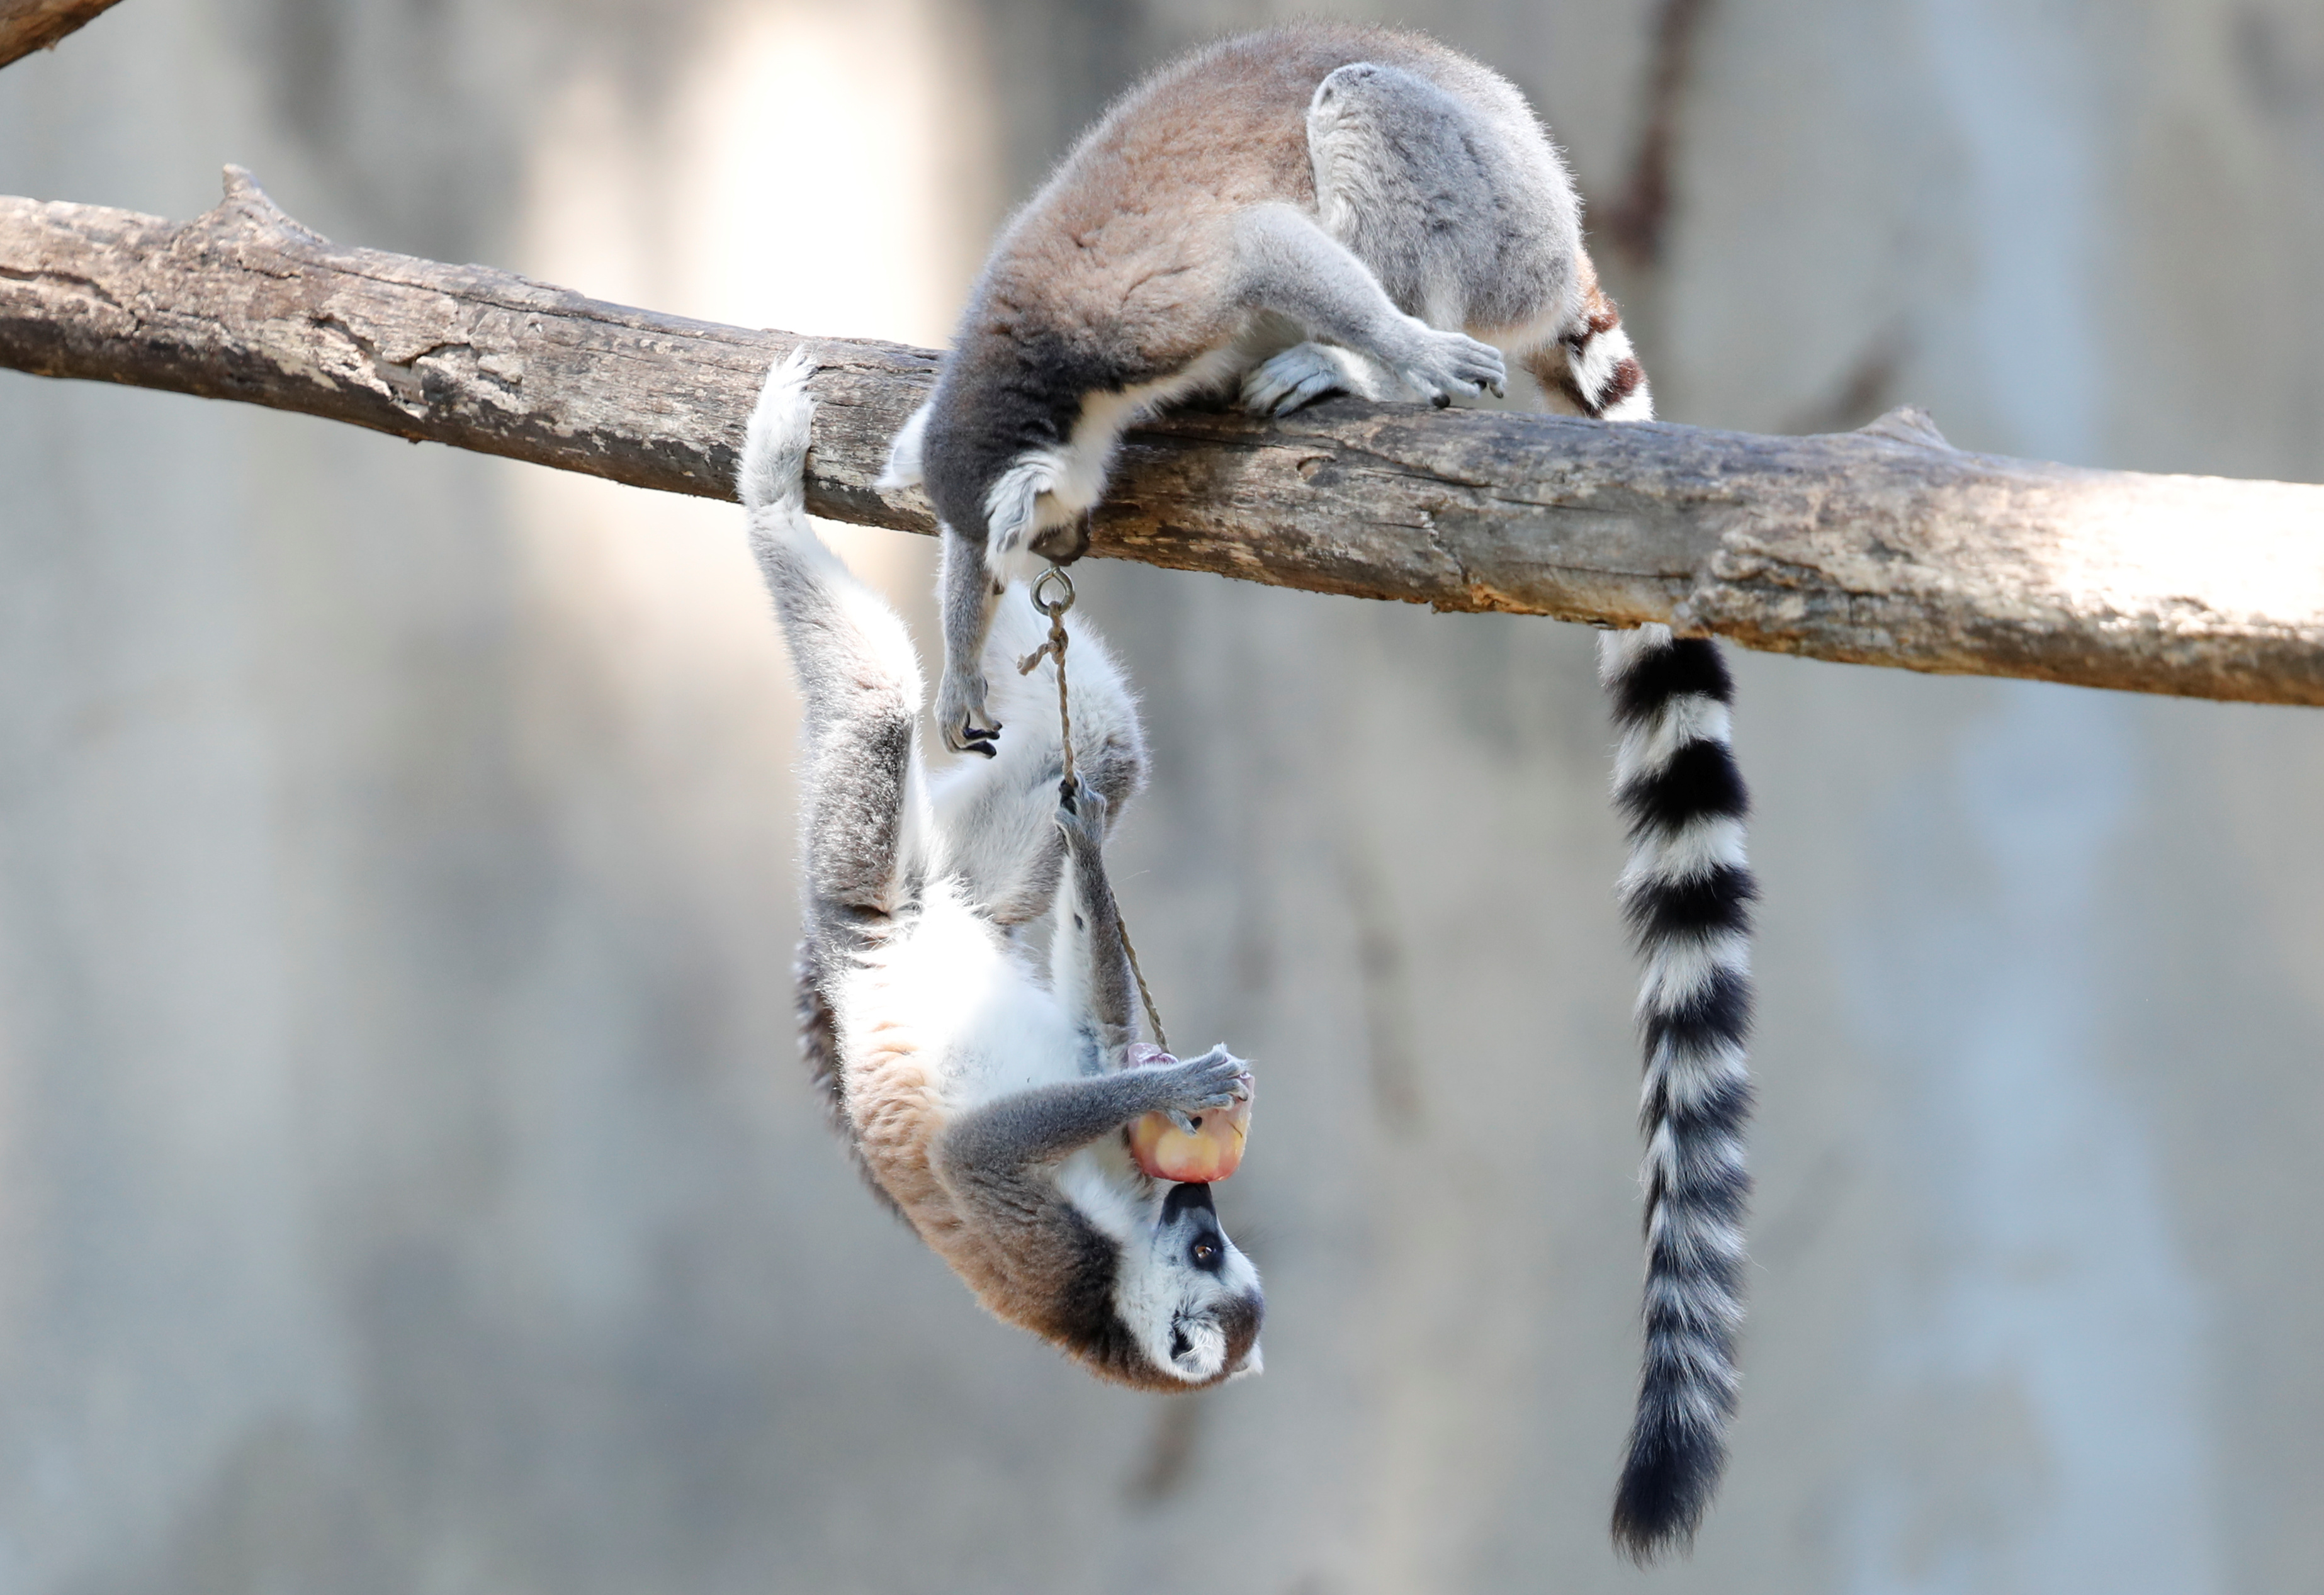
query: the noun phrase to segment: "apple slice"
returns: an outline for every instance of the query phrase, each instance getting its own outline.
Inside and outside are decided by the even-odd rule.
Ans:
[[[1208,1184],[1226,1179],[1237,1170],[1244,1151],[1253,1100],[1248,1097],[1227,1107],[1190,1116],[1195,1129],[1191,1135],[1167,1112],[1157,1111],[1143,1116],[1130,1127],[1130,1148],[1137,1166],[1149,1176],[1181,1183]],[[1151,1044],[1140,1043],[1130,1047],[1130,1066],[1148,1066],[1176,1061]]]

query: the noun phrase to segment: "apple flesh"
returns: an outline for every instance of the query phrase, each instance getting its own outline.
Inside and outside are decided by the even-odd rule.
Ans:
[[[1139,1167],[1149,1176],[1178,1183],[1206,1184],[1224,1180],[1235,1172],[1242,1158],[1252,1106],[1252,1099],[1247,1098],[1223,1108],[1189,1115],[1194,1125],[1194,1134],[1183,1129],[1167,1112],[1156,1111],[1143,1116],[1130,1126],[1130,1150]],[[1132,1066],[1175,1061],[1157,1048],[1143,1043],[1132,1049]]]

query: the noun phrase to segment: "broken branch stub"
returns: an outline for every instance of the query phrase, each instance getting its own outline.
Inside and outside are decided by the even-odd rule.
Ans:
[[[37,51],[51,48],[112,6],[118,0],[0,0],[0,67],[5,67]]]

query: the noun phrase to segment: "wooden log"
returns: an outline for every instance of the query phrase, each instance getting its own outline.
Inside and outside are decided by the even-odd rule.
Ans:
[[[1857,433],[1797,438],[1336,401],[1273,423],[1219,411],[1180,410],[1130,436],[1094,533],[1094,554],[1317,591],[1621,625],[1656,621],[1766,650],[1921,670],[2025,677],[2138,691],[2290,704],[2324,704],[2324,487],[2082,469],[1955,451],[1918,412],[1899,411]],[[335,246],[283,216],[240,171],[229,168],[224,203],[184,224],[93,207],[0,198],[0,364],[46,375],[103,380],[254,402],[669,491],[727,498],[743,419],[768,362],[805,340],[819,364],[809,506],[824,517],[927,532],[934,524],[920,495],[875,488],[889,438],[933,382],[936,355],[897,345],[722,327],[604,303],[498,271]]]

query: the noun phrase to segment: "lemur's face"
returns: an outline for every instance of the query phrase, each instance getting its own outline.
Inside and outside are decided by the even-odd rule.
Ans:
[[[1260,1369],[1259,1338],[1265,1305],[1256,1268],[1222,1231],[1208,1185],[1179,1184],[1168,1186],[1152,1225],[1142,1231],[1143,1249],[1128,1248],[1117,1287],[1117,1308],[1153,1367],[1192,1388]]]

